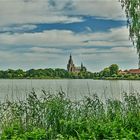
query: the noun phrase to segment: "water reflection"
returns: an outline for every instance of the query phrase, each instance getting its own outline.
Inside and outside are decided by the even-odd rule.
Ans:
[[[115,81],[116,80],[112,81],[94,80],[83,80],[79,79],[77,80],[0,80],[0,100],[2,101],[7,99],[5,98],[8,98],[12,100],[21,99],[25,99],[28,94],[34,89],[39,96],[42,94],[42,89],[49,93],[54,94],[58,93],[59,91],[63,91],[65,92],[67,97],[70,98],[77,100],[79,100],[83,98],[85,96],[91,96],[96,93],[101,99],[110,98],[114,98],[121,99],[122,93],[123,92],[129,92],[127,93],[134,92],[140,92],[140,81]]]

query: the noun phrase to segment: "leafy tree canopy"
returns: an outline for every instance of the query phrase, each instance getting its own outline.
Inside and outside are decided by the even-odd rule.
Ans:
[[[113,64],[108,68],[110,69],[110,73],[111,75],[116,74],[118,74],[119,66],[117,64]]]

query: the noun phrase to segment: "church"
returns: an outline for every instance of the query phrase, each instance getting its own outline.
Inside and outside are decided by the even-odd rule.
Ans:
[[[81,66],[80,67],[76,67],[74,63],[73,62],[72,55],[70,53],[70,57],[68,62],[67,67],[68,72],[78,73],[81,72],[86,72],[87,71],[86,66],[85,68],[81,62]]]

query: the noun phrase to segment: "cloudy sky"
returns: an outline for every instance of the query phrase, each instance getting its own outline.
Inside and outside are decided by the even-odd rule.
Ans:
[[[111,64],[115,63],[119,64],[121,69],[137,68],[137,64],[138,60],[135,48],[134,48],[129,40],[129,35],[128,30],[126,26],[126,22],[125,15],[118,0],[0,0],[0,69],[10,69],[8,68],[16,69],[20,68],[24,69],[39,68],[46,68],[50,67],[55,68],[57,67],[66,69],[66,66],[70,53],[72,54],[75,64],[79,66],[82,61],[86,67],[91,71],[99,71],[105,67]]]

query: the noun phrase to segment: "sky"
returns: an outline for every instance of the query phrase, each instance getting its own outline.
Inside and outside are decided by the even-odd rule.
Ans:
[[[44,68],[62,68],[66,69],[70,53],[72,54],[73,60],[76,66],[79,66],[82,61],[89,71],[99,71],[108,66],[112,64],[118,64],[121,69],[126,69],[137,68],[138,59],[135,47],[134,47],[129,39],[129,31],[126,20],[124,10],[122,10],[121,5],[117,0],[0,0],[0,69],[23,69],[25,70],[35,68],[33,69]]]

